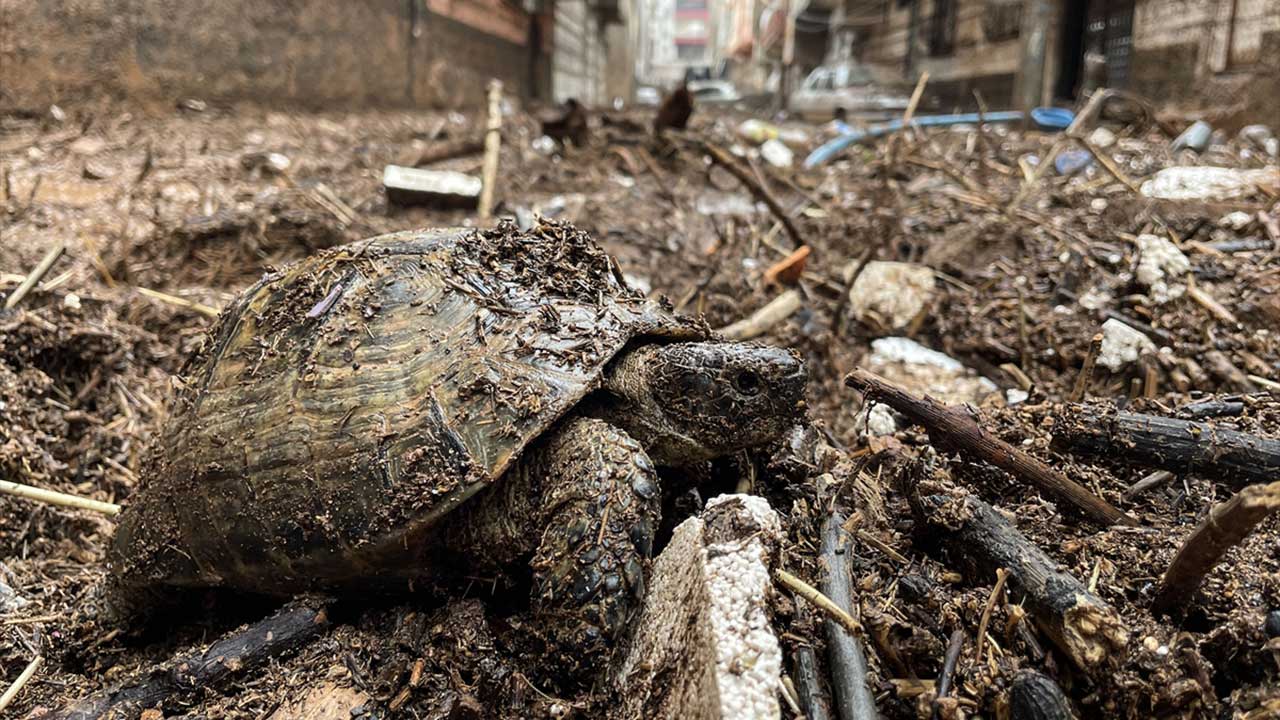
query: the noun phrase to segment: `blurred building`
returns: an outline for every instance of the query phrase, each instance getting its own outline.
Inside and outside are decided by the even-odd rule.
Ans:
[[[605,105],[615,98],[630,99],[634,76],[629,69],[634,61],[635,51],[633,34],[628,26],[635,23],[635,12],[631,0],[545,0],[554,3],[553,18],[554,29],[552,59],[552,93],[555,100],[562,101],[571,97],[587,105]]]
[[[1241,91],[1246,84],[1260,79],[1274,92],[1280,85],[1280,2],[1271,0],[846,0],[831,21],[834,54],[897,68],[909,80],[928,70],[931,90],[951,106],[973,106],[973,92],[978,90],[992,107],[1014,107],[1025,82],[1041,103],[1074,99],[1087,82],[1134,91],[1160,101],[1231,97],[1273,119],[1280,116],[1280,100],[1247,97]],[[1043,64],[1027,62],[1036,37],[1043,37]],[[1041,67],[1040,77],[1027,77],[1026,67]]]

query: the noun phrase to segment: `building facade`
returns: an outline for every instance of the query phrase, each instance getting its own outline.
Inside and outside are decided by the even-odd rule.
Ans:
[[[1075,100],[1084,81],[1086,54],[1098,58],[1102,85],[1129,90],[1160,101],[1193,101],[1206,98],[1242,103],[1250,108],[1245,114],[1264,115],[1277,106],[1239,92],[1248,83],[1261,82],[1272,90],[1254,95],[1280,96],[1280,3],[1275,0],[847,0],[832,20],[833,43],[838,54],[898,69],[909,80],[928,70],[931,90],[952,107],[972,107],[975,90],[993,107],[1016,107],[1021,82],[1037,82],[1040,103]],[[1029,41],[1040,29],[1034,18],[1042,12],[1049,22],[1043,26],[1043,77],[1026,78]]]

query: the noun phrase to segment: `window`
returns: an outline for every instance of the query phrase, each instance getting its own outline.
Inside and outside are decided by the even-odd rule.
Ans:
[[[956,0],[934,0],[933,7],[933,14],[930,21],[929,32],[929,55],[934,56],[942,56],[949,55],[954,51],[956,26]]]
[[[682,44],[677,46],[677,56],[680,61],[692,61],[703,60],[705,53],[705,45]]]

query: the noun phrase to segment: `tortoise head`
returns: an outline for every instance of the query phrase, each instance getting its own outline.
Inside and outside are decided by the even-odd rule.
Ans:
[[[803,363],[792,351],[745,343],[693,342],[642,346],[623,356],[606,378],[606,388],[625,400],[610,419],[636,437],[657,464],[682,465],[721,456],[737,450],[768,443],[782,436],[803,415],[806,372]]]

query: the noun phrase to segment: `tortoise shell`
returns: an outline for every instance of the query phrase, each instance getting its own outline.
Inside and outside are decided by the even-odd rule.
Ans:
[[[545,222],[527,234],[507,224],[491,231],[439,230],[395,233],[331,249],[262,279],[224,310],[202,349],[187,362],[168,418],[149,456],[143,487],[123,515],[111,550],[113,570],[130,585],[217,585],[285,592],[364,578],[419,572],[412,565],[436,521],[499,478],[525,447],[599,384],[605,365],[631,341],[706,338],[705,327],[675,317],[664,303],[646,299],[627,287],[613,261],[584,234],[568,226]]]

